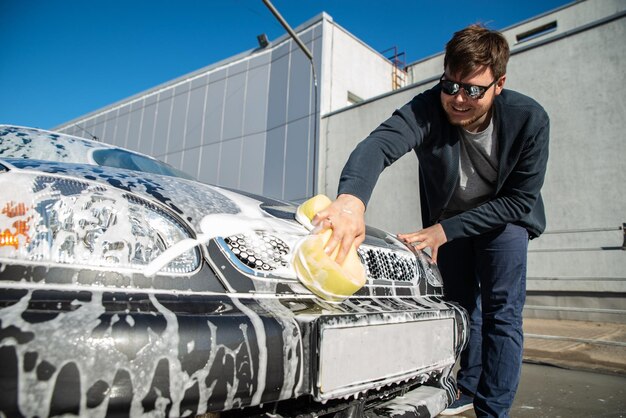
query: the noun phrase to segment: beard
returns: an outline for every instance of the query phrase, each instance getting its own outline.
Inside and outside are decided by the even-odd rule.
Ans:
[[[487,112],[480,114],[475,115],[469,118],[465,119],[456,120],[452,119],[451,115],[446,112],[448,119],[451,125],[458,126],[465,128],[474,124],[480,120]]]
[[[468,128],[479,128],[483,123],[489,119],[491,107],[491,103],[483,106],[475,107],[471,107],[469,111],[464,114],[454,110],[453,103],[447,101],[442,103],[446,116],[450,124],[454,126],[458,126],[467,129]]]

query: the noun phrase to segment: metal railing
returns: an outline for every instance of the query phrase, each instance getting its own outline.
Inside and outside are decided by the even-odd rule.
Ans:
[[[527,277],[527,283],[533,283],[527,291],[527,295],[531,298],[542,298],[549,295],[548,300],[538,299],[531,299],[530,304],[524,305],[525,314],[539,315],[539,317],[578,318],[592,318],[605,320],[609,322],[625,322],[626,314],[623,304],[616,302],[624,293],[626,279],[624,272],[612,271],[618,275],[612,277],[606,276],[597,277],[589,276],[575,276],[557,275],[541,277]],[[545,235],[612,233],[611,240],[617,238],[615,232],[622,231],[622,245],[603,245],[580,248],[572,247],[562,247],[557,243],[555,247],[529,249],[528,253],[574,253],[588,251],[626,251],[626,222],[619,226],[613,227],[566,229],[545,231]],[[603,236],[596,236],[592,245],[605,242]],[[586,238],[578,242],[589,242]],[[584,299],[567,299],[572,297]],[[583,303],[579,302],[583,300],[589,300]],[[607,296],[611,297],[605,300]]]
[[[557,248],[547,248],[529,249],[528,253],[562,252],[598,251],[612,251],[617,250],[626,251],[626,223],[622,223],[622,225],[617,227],[593,228],[570,229],[564,230],[555,230],[545,231],[542,235],[571,234],[605,232],[622,231],[623,239],[621,246],[611,246],[589,247],[575,248],[577,247]]]
[[[588,313],[604,314],[621,315],[626,315],[626,310],[616,309],[591,308],[581,307],[554,306],[531,305],[525,305],[523,309],[535,310],[552,311],[565,312]]]

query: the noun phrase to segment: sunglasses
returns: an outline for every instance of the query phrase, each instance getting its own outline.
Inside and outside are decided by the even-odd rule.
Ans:
[[[468,97],[475,100],[481,99],[485,94],[487,90],[497,82],[497,79],[495,80],[487,86],[483,86],[473,85],[451,81],[445,79],[445,72],[440,79],[442,90],[445,94],[452,95],[456,95],[463,89]]]

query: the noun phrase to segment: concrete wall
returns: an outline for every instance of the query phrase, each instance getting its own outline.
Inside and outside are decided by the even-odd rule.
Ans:
[[[354,107],[323,117],[321,125],[320,148],[324,150],[321,154],[324,158],[319,161],[324,168],[323,172],[324,176],[320,182],[320,192],[332,197],[336,196],[341,170],[355,146],[383,121],[388,118],[393,111],[408,102],[413,96],[426,88],[426,85],[401,90]],[[392,232],[407,232],[420,228],[417,162],[415,155],[411,152],[400,159],[382,173],[368,206],[366,213],[366,222]]]
[[[578,0],[555,10],[516,24],[501,31],[508,42],[513,55],[519,50],[542,44],[547,40],[556,38],[588,24],[621,12],[626,8],[626,3],[622,0]],[[410,83],[420,83],[424,80],[432,77],[439,76],[443,73],[443,60],[444,56],[442,52],[419,60],[406,66]],[[519,41],[517,37],[550,23],[556,23],[555,27],[536,36]]]
[[[626,219],[626,172],[624,162],[626,151],[622,122],[626,105],[626,43],[626,19],[621,10],[594,21],[585,20],[570,7],[545,18],[561,20],[560,12],[578,24],[583,19],[583,27],[535,43],[534,47],[519,47],[510,60],[506,87],[523,92],[536,99],[545,107],[551,118],[551,153],[543,193],[546,205],[549,233],[531,242],[529,256],[528,307],[533,315],[579,319],[599,319],[626,322],[626,251],[620,250],[625,235],[619,228]],[[323,117],[321,145],[326,149],[324,191],[333,197],[336,192],[340,172],[353,147],[398,107],[409,101],[411,97],[434,84],[443,70],[442,55],[425,61],[421,71],[413,70],[420,80],[429,81]],[[367,222],[393,232],[406,232],[421,228],[418,194],[417,162],[413,153],[409,153],[382,173],[367,211]],[[575,5],[581,14],[593,15],[595,1]],[[618,4],[624,9],[626,2],[607,2],[602,4]],[[441,68],[437,70],[433,63],[438,61]]]
[[[328,20],[324,28],[324,80],[321,109],[323,114],[348,106],[348,91],[363,99],[368,99],[390,91],[392,87],[392,79],[393,67],[390,61],[331,20]]]

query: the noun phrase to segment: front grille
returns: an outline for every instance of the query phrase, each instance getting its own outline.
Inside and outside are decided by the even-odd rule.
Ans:
[[[290,266],[289,255],[291,250],[285,242],[275,236],[262,231],[255,231],[250,233],[234,235],[224,238],[224,242],[232,254],[243,264],[254,271],[265,273]],[[416,283],[420,274],[417,259],[412,253],[366,245],[361,245],[358,252],[367,276],[371,280],[378,280],[408,282]]]
[[[358,252],[364,264],[367,276],[371,279],[410,282],[416,281],[418,274],[417,260],[413,254],[409,253],[401,253],[394,251],[381,248],[374,248],[363,245],[359,248]]]
[[[256,231],[256,233],[232,235],[224,239],[224,240],[231,252],[245,265],[257,271],[271,271],[288,265],[287,258],[289,251],[289,247],[281,240],[262,231]]]

